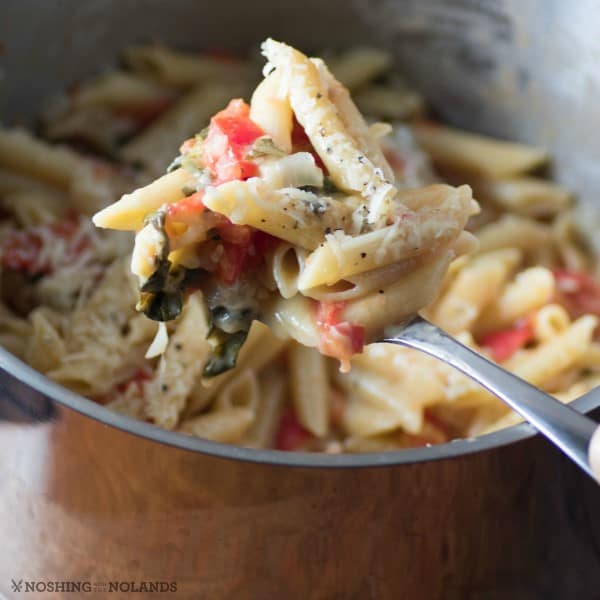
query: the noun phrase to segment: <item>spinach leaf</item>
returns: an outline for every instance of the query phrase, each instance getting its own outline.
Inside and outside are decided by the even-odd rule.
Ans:
[[[213,377],[222,373],[235,367],[239,353],[248,335],[248,331],[239,331],[232,334],[227,334],[219,330],[214,330],[209,338],[215,345],[210,358],[204,366],[203,373],[203,377]]]

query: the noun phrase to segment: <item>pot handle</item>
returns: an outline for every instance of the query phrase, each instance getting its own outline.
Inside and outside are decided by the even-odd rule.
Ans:
[[[594,432],[590,441],[588,453],[590,466],[594,476],[600,484],[600,426],[598,426]]]

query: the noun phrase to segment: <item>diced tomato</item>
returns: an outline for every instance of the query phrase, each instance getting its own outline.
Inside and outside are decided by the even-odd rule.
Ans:
[[[160,97],[144,103],[120,107],[115,110],[115,115],[127,117],[134,122],[139,130],[147,126],[170,108],[174,102],[174,98],[170,97]]]
[[[227,221],[216,228],[222,240],[223,252],[219,260],[216,273],[219,279],[227,285],[233,284],[239,277],[242,272],[248,272],[253,270],[265,259],[265,255],[278,244],[279,240],[270,235],[252,228],[246,225],[236,225]]]
[[[223,252],[220,257],[216,272],[219,279],[225,284],[230,285],[234,283],[239,277],[243,270],[243,265],[248,249],[248,245],[244,245],[231,243],[223,243]]]
[[[302,426],[297,417],[294,409],[290,407],[281,415],[278,427],[275,436],[275,447],[277,450],[290,451],[297,450],[303,447],[309,441],[313,438],[312,434]]]
[[[342,302],[332,303],[318,302],[316,322],[321,332],[321,343],[319,349],[322,353],[342,360],[348,360],[355,354],[362,352],[365,340],[365,327],[343,320],[343,314],[346,304]]]
[[[234,180],[244,180],[257,175],[258,169],[256,164],[245,157],[256,139],[264,135],[264,131],[249,118],[250,106],[240,99],[231,100],[226,109],[216,114],[211,120],[207,137],[203,146],[204,160],[213,175],[215,185]]]
[[[49,225],[29,228],[11,233],[4,241],[0,252],[1,256],[0,261],[3,267],[25,273],[32,276],[50,274],[57,265],[52,265],[49,259],[40,259],[44,244],[53,238],[61,238],[67,242],[64,254],[61,258],[66,265],[75,259],[89,244],[89,239],[84,236],[77,236],[79,228],[79,220],[75,215],[63,220]]]
[[[532,340],[534,335],[532,323],[530,319],[524,319],[511,328],[503,330],[492,332],[485,335],[479,340],[480,345],[488,350],[495,361],[500,363],[506,360]]]
[[[315,164],[327,175],[327,169],[321,158],[315,150],[303,127],[294,117],[291,137],[293,152],[308,152],[312,154],[315,160]]]
[[[205,211],[205,207],[203,203],[203,191],[199,191],[177,202],[168,205],[165,221],[165,231],[170,238],[174,238],[177,234],[177,224],[184,224],[189,226]]]
[[[557,292],[557,301],[566,308],[570,315],[574,318],[587,314],[600,315],[600,282],[587,273],[575,271],[558,270],[554,270]]]

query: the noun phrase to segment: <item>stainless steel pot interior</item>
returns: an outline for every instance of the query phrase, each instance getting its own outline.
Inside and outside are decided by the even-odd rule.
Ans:
[[[595,206],[595,192],[600,183],[600,137],[590,134],[590,125],[600,118],[600,73],[596,67],[600,49],[600,17],[593,0],[581,0],[577,3],[498,0],[306,0],[301,3],[256,0],[252,3],[223,0],[216,2],[144,0],[47,0],[4,0],[0,13],[0,64],[4,77],[0,97],[4,122],[28,120],[44,99],[85,76],[114,64],[120,49],[134,42],[157,40],[182,48],[223,48],[238,50],[256,47],[269,34],[310,51],[365,43],[390,49],[400,70],[414,83],[441,117],[460,126],[502,137],[538,143],[547,147],[555,158],[552,175],[578,192],[583,208]],[[40,394],[99,421],[160,443],[225,458],[285,466],[324,467],[361,467],[411,463],[452,457],[505,445],[534,435],[531,427],[524,424],[472,440],[461,440],[434,447],[366,455],[325,455],[255,450],[215,443],[170,432],[118,415],[52,382],[0,348],[0,367],[16,379],[0,375],[0,387],[17,397]],[[591,393],[573,403],[576,408],[586,413],[600,404],[600,393]],[[587,229],[595,229],[598,222],[585,211]]]

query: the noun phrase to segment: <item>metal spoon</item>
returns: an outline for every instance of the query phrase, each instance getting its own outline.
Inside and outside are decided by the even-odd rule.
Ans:
[[[386,329],[382,342],[391,343],[418,349],[451,365],[480,384],[517,412],[568,456],[588,474],[600,482],[600,428],[597,423],[470,349],[421,317],[415,317],[405,325]]]

